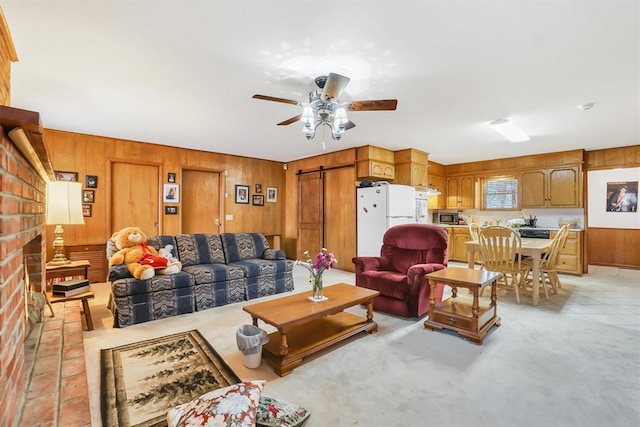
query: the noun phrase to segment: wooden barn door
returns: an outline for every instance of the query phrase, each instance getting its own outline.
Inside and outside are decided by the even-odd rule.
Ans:
[[[322,171],[298,174],[298,230],[297,259],[304,260],[303,252],[308,251],[312,257],[323,247],[324,241],[324,234],[323,225],[324,221],[323,196],[324,192],[323,187]]]
[[[139,226],[149,237],[160,233],[159,226],[160,222],[159,211],[160,189],[160,181],[159,166],[144,164],[113,162],[111,166],[111,211],[111,234],[127,226]]]
[[[186,234],[191,233],[212,233],[216,234],[222,232],[221,227],[222,206],[220,189],[221,181],[220,174],[216,172],[197,170],[183,170],[182,173],[181,228],[181,232]]]

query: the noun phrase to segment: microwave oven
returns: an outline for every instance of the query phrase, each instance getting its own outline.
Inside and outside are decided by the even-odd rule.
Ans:
[[[457,225],[458,223],[458,219],[459,217],[457,213],[439,213],[438,216],[438,222],[441,224],[452,224]]]

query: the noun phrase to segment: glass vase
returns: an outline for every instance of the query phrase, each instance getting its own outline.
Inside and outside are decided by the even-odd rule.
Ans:
[[[323,284],[322,275],[318,275],[311,278],[312,284],[312,297],[315,299],[322,299],[323,297]]]

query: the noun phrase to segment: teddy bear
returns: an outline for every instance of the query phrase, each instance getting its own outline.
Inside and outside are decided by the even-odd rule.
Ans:
[[[171,274],[180,271],[180,267],[175,264],[169,265],[167,258],[159,256],[156,249],[147,245],[147,235],[138,227],[126,227],[112,234],[112,238],[118,250],[109,260],[110,266],[125,264],[133,277],[140,280],[144,280],[149,279],[155,276],[157,269],[159,274]]]

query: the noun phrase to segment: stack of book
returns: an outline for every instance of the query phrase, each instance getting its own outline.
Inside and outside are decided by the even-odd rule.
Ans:
[[[68,297],[80,294],[86,292],[90,291],[89,281],[85,279],[74,279],[72,280],[67,280],[63,282],[55,283],[52,286],[52,292],[53,296]]]

